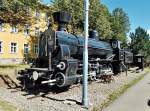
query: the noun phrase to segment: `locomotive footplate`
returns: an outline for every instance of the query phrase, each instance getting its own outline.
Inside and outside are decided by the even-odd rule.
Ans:
[[[77,74],[78,62],[76,59],[65,59],[67,60],[62,60],[59,62],[58,63],[55,68],[55,71],[49,71],[48,68],[26,68],[26,69],[19,72],[18,75],[19,73],[18,79],[22,79],[23,83],[23,85],[27,83],[24,82],[32,83],[32,85],[38,85],[42,84],[55,85],[59,87],[63,87],[72,85],[72,84],[76,83],[76,82],[78,78]]]

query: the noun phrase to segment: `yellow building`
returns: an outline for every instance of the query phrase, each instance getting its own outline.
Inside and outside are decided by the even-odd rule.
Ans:
[[[47,22],[45,19],[45,13],[38,14],[38,20],[37,18],[37,14],[38,13],[34,14],[32,21],[33,21],[31,25],[25,24],[24,26],[20,26],[18,23],[16,26],[11,26],[11,25],[7,23],[2,23],[4,22],[0,21],[0,64],[8,64],[21,63],[28,58],[33,58],[37,57],[38,53],[38,37],[40,34],[40,32],[45,30]]]

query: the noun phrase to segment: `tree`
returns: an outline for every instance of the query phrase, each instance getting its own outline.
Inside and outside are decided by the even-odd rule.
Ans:
[[[24,5],[24,6],[34,9],[38,8],[39,5],[41,0],[18,0],[21,1]]]
[[[0,19],[4,21],[8,21],[10,17],[10,13],[7,12],[11,11],[9,9],[9,5],[7,0],[0,0]],[[7,13],[7,14],[6,15],[6,13]]]
[[[8,8],[5,0],[0,0],[0,10],[5,10],[5,8]]]
[[[125,12],[124,12],[122,8],[117,8],[115,9],[114,9],[111,16],[111,21],[110,19],[111,23],[111,28],[113,32],[113,38],[116,38],[124,42],[126,42],[126,38],[127,40],[126,35],[128,33],[130,29],[130,25],[129,18]]]
[[[109,38],[111,34],[111,30],[109,18],[109,13],[108,8],[101,4],[99,0],[90,0],[89,17],[89,28],[92,29],[96,29],[98,31],[99,35],[104,37],[105,38]],[[84,13],[83,11],[84,7],[84,1],[82,0],[54,0],[52,6],[54,11],[69,11],[67,12],[71,13],[72,18],[71,25],[72,29],[71,27],[73,33],[77,31],[77,32],[82,33],[83,29],[83,25],[84,19],[83,21]],[[73,30],[76,29],[75,31]]]
[[[23,24],[30,20],[31,19],[29,14],[28,14],[29,9],[33,9],[33,10],[37,8],[40,4],[40,2],[39,2],[40,0],[0,0],[0,10],[1,8],[0,15],[0,19],[3,19],[5,22],[13,24]]]
[[[111,24],[109,20],[110,14],[107,7],[102,4],[101,4],[99,0],[90,0],[90,5],[89,20],[90,20],[89,23],[91,29],[96,29],[98,32],[100,37],[102,37],[104,39],[109,39],[112,33],[111,28]]]
[[[139,27],[135,30],[135,34],[134,32],[130,33],[131,43],[130,42],[130,47],[133,51],[133,53],[138,54],[138,53],[143,54],[146,59],[149,57],[150,57],[149,54],[150,56],[150,37],[148,33],[143,28]]]
[[[77,32],[81,33],[83,30],[83,1],[81,0],[55,0],[53,1],[52,2],[52,6],[51,6],[53,11],[66,11],[70,13],[71,15],[71,32],[73,33]]]

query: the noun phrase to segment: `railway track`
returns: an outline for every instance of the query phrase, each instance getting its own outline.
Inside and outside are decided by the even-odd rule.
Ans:
[[[23,86],[19,85],[21,84],[18,84],[12,79],[11,78],[9,75],[0,75],[0,78],[8,89],[15,89],[10,91],[13,93],[23,91],[24,91],[27,93],[22,96],[26,96],[28,100],[29,100],[42,97],[43,98],[47,98],[47,95],[52,94],[57,94],[65,91],[68,90],[72,90],[77,87],[79,87],[82,85],[80,84],[76,84],[72,85],[69,89],[66,88],[66,90],[64,89],[59,89],[58,91],[58,89],[54,87],[48,88],[46,86],[42,87],[44,86],[40,87],[42,86],[36,86],[34,89],[34,87],[28,90],[23,89]],[[89,84],[93,83],[91,82],[93,81],[89,81]],[[29,95],[34,95],[32,96],[27,96]],[[94,81],[97,82],[99,81]],[[61,100],[64,101],[66,100]]]

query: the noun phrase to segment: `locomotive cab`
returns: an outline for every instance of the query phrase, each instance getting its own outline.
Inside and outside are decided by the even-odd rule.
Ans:
[[[117,74],[121,72],[126,71],[127,74],[127,70],[130,63],[131,64],[133,61],[133,54],[130,50],[126,49],[125,50],[122,46],[122,42],[114,39],[113,39],[109,41],[111,42],[110,43],[113,49],[113,54],[115,54],[113,65],[113,68],[114,74]]]
[[[113,54],[115,54],[113,64],[112,62],[113,68],[113,73],[116,74],[120,73],[123,69],[126,69],[126,66],[124,64],[124,51],[121,46],[122,42],[118,40],[114,39],[111,39],[110,42],[111,46],[113,50]]]
[[[124,59],[124,51],[121,46],[122,42],[118,40],[114,39],[111,39],[110,42],[111,46],[113,50],[113,54],[115,54],[114,60],[119,61],[125,60]]]

